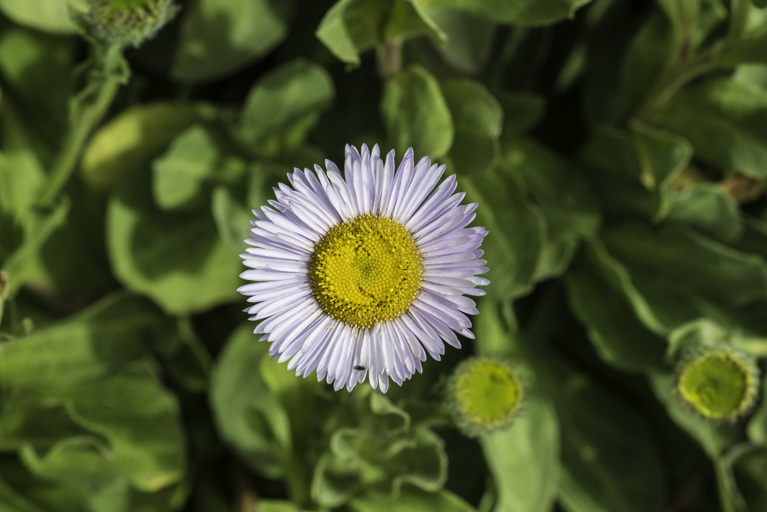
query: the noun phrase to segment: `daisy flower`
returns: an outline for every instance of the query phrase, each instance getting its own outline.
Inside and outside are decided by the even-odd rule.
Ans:
[[[416,163],[410,148],[395,171],[394,150],[381,159],[378,146],[357,148],[346,146],[343,176],[334,162],[326,160],[326,171],[319,166],[287,174],[291,186],[281,183],[274,190],[277,198],[254,213],[246,254],[241,255],[248,269],[240,277],[251,282],[237,289],[255,304],[245,310],[257,324],[254,332],[270,343],[270,355],[305,377],[314,372],[337,390],[345,386],[349,390],[367,378],[372,386],[386,393],[390,379],[400,385],[421,369],[427,354],[439,361],[446,343],[460,349],[458,334],[472,339],[470,315],[479,314],[474,301],[466,295],[485,295],[479,287],[490,283],[478,275],[487,272],[480,245],[488,231],[481,227],[466,227],[474,220],[476,204],[460,205],[465,193],[455,193],[456,180],[453,174],[438,185],[446,167],[423,158]]]

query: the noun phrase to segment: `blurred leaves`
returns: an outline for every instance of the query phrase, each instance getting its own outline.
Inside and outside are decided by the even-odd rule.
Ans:
[[[113,55],[116,69],[98,65],[108,50],[87,34],[77,35],[63,2],[0,0],[0,371],[0,510],[28,512],[191,512],[335,510],[361,511],[630,512],[681,510],[742,512],[767,508],[767,403],[764,376],[756,406],[736,423],[712,423],[696,417],[675,394],[674,368],[685,354],[715,342],[753,355],[764,375],[767,352],[767,12],[763,1],[673,0],[638,2],[571,0],[342,0],[324,3],[263,0],[190,0],[146,47]],[[490,231],[481,247],[491,281],[473,319],[476,340],[423,365],[423,374],[385,395],[362,386],[335,394],[322,382],[294,377],[246,322],[237,290],[251,210],[268,203],[289,170],[340,160],[344,143],[373,145],[445,164],[469,202],[478,202],[476,224]],[[467,441],[452,426],[441,396],[453,367],[471,353],[508,357],[525,379],[524,412],[509,430]],[[115,93],[83,130],[78,121],[96,96],[92,85],[111,82]],[[52,182],[62,155],[71,157],[72,173],[51,201],[38,201]],[[82,138],[69,156],[68,140]]]

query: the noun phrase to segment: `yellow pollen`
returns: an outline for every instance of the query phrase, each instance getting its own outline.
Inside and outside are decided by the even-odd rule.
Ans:
[[[384,321],[396,318],[407,310],[419,291],[422,275],[422,259],[415,242],[405,227],[390,219],[366,214],[347,222],[340,223],[329,230],[316,245],[309,263],[309,281],[314,295],[324,312],[333,318],[351,326],[367,328]]]

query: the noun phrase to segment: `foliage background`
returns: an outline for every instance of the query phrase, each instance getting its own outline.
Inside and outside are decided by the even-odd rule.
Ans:
[[[0,266],[6,273],[0,340],[0,511],[206,511],[385,510],[626,512],[767,510],[767,404],[763,400],[739,422],[710,423],[692,415],[673,394],[673,370],[683,347],[717,341],[736,345],[758,357],[767,355],[767,13],[764,0],[343,0],[337,1],[189,0],[155,39],[120,56],[79,32],[62,0],[0,0]],[[472,201],[480,202],[478,223],[491,230],[484,246],[492,283],[474,322],[477,339],[426,364],[424,373],[384,396],[361,385],[351,394],[293,376],[267,357],[241,310],[245,301],[235,293],[249,209],[267,203],[273,187],[293,168],[341,159],[345,144],[376,143],[446,163]],[[530,386],[524,414],[510,430],[472,440],[457,433],[441,404],[446,375],[470,353],[499,354],[514,360]]]

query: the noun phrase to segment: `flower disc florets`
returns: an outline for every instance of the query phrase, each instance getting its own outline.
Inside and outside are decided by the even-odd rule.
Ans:
[[[733,348],[727,347],[718,347],[695,352],[686,358],[679,366],[677,376],[676,389],[685,404],[706,418],[717,420],[733,420],[747,412],[754,405],[758,392],[758,369],[750,357]]]
[[[246,254],[241,255],[248,269],[240,277],[253,282],[238,289],[256,304],[246,309],[259,324],[254,331],[272,344],[269,352],[304,377],[316,370],[318,379],[349,389],[368,378],[372,386],[387,391],[390,379],[399,385],[421,370],[427,354],[438,361],[445,350],[445,343],[460,348],[459,334],[472,339],[470,314],[478,314],[474,301],[466,295],[485,295],[478,287],[489,283],[478,275],[487,271],[479,246],[487,233],[482,227],[466,227],[474,220],[476,204],[461,205],[464,194],[455,194],[456,182],[454,175],[439,183],[445,168],[424,158],[416,162],[410,149],[396,168],[393,150],[381,160],[378,147],[357,149],[347,145],[343,176],[335,163],[325,160],[327,171],[317,166],[287,175],[291,185],[280,184],[275,190],[276,199],[255,212]]]
[[[508,428],[520,412],[524,398],[524,389],[521,381],[511,364],[503,360],[489,357],[475,357],[462,362],[455,370],[448,387],[448,402],[457,425],[466,435],[473,436],[490,433]]]
[[[155,35],[157,31],[174,17],[178,10],[173,0],[86,0],[87,11],[74,13],[75,19],[82,25],[85,30],[99,40],[111,44],[116,44],[123,47],[128,46],[137,47]]]

